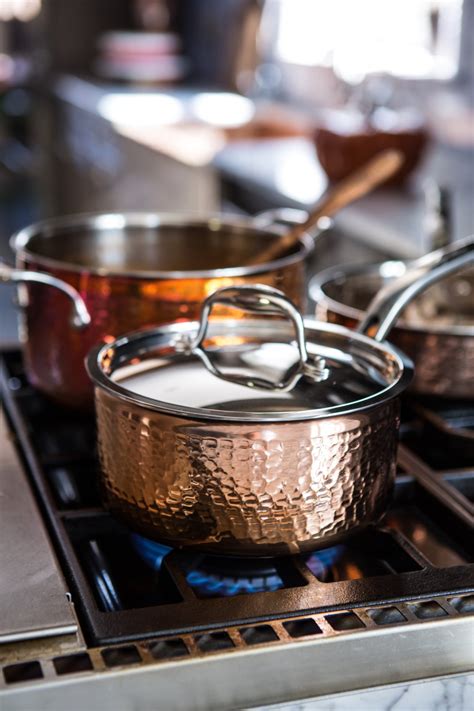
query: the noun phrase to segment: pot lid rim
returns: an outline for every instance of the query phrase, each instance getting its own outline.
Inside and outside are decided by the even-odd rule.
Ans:
[[[331,406],[305,410],[262,413],[217,409],[175,404],[155,399],[131,391],[110,378],[101,367],[100,360],[109,348],[119,348],[146,338],[152,338],[158,334],[176,334],[197,330],[199,322],[184,322],[156,328],[138,331],[125,335],[111,343],[100,344],[93,348],[86,359],[86,369],[94,385],[112,396],[135,406],[166,415],[198,421],[212,421],[216,423],[234,422],[243,424],[248,423],[281,423],[314,420],[357,414],[386,403],[395,398],[408,387],[412,379],[414,370],[413,364],[407,356],[388,342],[379,343],[370,338],[339,325],[320,322],[310,318],[304,318],[305,327],[331,333],[336,333],[383,353],[388,353],[397,360],[400,373],[398,378],[392,383],[374,393],[357,400]]]

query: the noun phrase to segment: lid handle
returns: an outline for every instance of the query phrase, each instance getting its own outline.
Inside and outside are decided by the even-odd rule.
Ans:
[[[358,328],[359,332],[370,336],[379,341],[383,341],[386,337],[402,311],[416,296],[434,283],[453,273],[461,270],[474,263],[474,239],[471,235],[468,239],[458,241],[448,247],[429,253],[412,263],[409,271],[389,284],[378,292],[370,304],[364,318]]]
[[[310,360],[307,352],[303,319],[295,305],[281,291],[265,285],[245,286],[242,286],[223,287],[207,297],[202,306],[199,329],[194,339],[186,344],[176,344],[177,348],[199,357],[210,372],[222,379],[242,385],[269,390],[290,391],[303,375],[317,382],[324,380],[329,376],[324,359],[317,356]],[[265,378],[223,373],[211,360],[203,345],[207,332],[210,314],[216,304],[237,308],[258,314],[287,316],[294,326],[296,341],[299,357],[296,362],[279,381],[275,382]]]

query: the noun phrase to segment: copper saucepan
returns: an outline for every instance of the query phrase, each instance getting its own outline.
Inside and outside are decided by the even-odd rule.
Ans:
[[[469,268],[433,286],[408,305],[402,314],[399,322],[392,330],[390,340],[413,360],[415,365],[415,375],[411,389],[419,394],[474,399],[474,268]],[[411,263],[392,261],[370,265],[341,265],[324,270],[310,280],[309,293],[316,306],[316,316],[319,320],[354,328],[359,324],[370,301],[384,286],[390,288],[392,283],[418,267],[422,269],[427,262],[435,257],[428,255]]]
[[[92,388],[83,365],[86,354],[96,343],[142,327],[198,318],[201,304],[208,294],[225,285],[259,282],[279,288],[300,306],[304,307],[305,293],[304,261],[315,242],[305,233],[294,248],[281,258],[261,265],[245,267],[254,253],[265,249],[282,234],[283,227],[272,225],[262,216],[253,219],[219,216],[197,219],[165,214],[131,213],[127,214],[95,214],[51,219],[23,229],[12,238],[18,270],[0,263],[0,281],[21,281],[20,298],[24,314],[23,340],[27,373],[33,385],[61,403],[75,407],[92,406]]]
[[[93,350],[87,360],[88,371],[94,383],[103,489],[107,506],[133,529],[173,546],[190,547],[220,554],[257,556],[297,553],[331,545],[379,520],[387,507],[395,475],[399,404],[398,398],[413,376],[410,361],[392,345],[376,339],[384,336],[408,297],[474,257],[463,248],[453,249],[412,284],[404,283],[404,293],[395,291],[369,311],[361,332],[309,319],[304,322],[295,306],[280,292],[265,286],[224,287],[205,301],[200,323],[186,322],[133,334]],[[262,320],[207,320],[216,303],[256,312]],[[287,315],[288,322],[264,317],[275,313]],[[364,335],[375,328],[375,339]]]

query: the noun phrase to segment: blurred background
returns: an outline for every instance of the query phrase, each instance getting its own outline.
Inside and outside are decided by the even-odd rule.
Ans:
[[[389,254],[413,257],[435,244],[474,232],[472,204],[474,128],[473,0],[164,0],[0,0],[0,235],[3,254],[8,256],[7,240],[12,231],[40,217],[74,212],[142,209],[202,213],[219,210],[253,213],[272,207],[306,208],[322,194],[330,180],[337,180],[382,147],[395,144],[406,153],[406,169],[398,181],[343,212],[336,224],[360,242]]]

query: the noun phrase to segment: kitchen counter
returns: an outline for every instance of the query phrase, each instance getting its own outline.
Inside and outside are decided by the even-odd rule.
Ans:
[[[326,696],[296,704],[256,708],[254,711],[384,711],[465,711],[472,708],[474,697],[474,674],[467,675],[457,675],[407,684],[396,684],[355,693],[349,693]]]
[[[54,90],[55,96],[65,103],[99,117],[110,124],[118,134],[152,150],[161,153],[190,167],[201,167],[209,165],[219,150],[223,148],[225,141],[222,132],[217,129],[194,120],[193,107],[193,100],[202,93],[187,89],[172,89],[160,91],[143,88],[136,89],[124,86],[105,85],[70,76],[63,76],[57,80]]]

